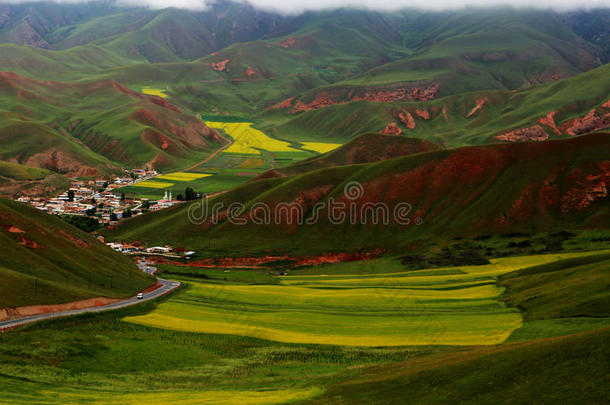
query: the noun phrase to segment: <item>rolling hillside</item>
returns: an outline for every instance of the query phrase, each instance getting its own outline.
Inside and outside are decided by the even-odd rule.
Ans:
[[[429,152],[441,149],[438,145],[428,141],[415,138],[399,137],[377,134],[364,134],[343,145],[335,150],[285,167],[264,172],[258,178],[263,178],[292,176],[319,169],[348,165],[369,163],[412,154]]]
[[[34,80],[14,73],[0,73],[0,95],[3,117],[0,133],[0,159],[48,169],[71,176],[89,176],[117,171],[121,167],[147,166],[165,170],[178,169],[203,159],[222,145],[221,138],[193,116],[185,113],[159,96],[145,95],[125,87],[111,80],[87,82],[77,84]]]
[[[423,357],[396,364],[373,366],[364,369],[359,376],[334,385],[320,398],[305,403],[311,404],[360,403],[380,404],[399,403],[409,397],[409,404],[452,404],[462,402],[474,404],[512,404],[516,402],[574,402],[592,404],[606,401],[606,394],[603,389],[609,353],[605,342],[610,336],[609,327],[580,334],[516,344],[500,345],[493,348],[478,348]]]
[[[271,134],[286,139],[331,140],[344,140],[366,132],[381,132],[420,137],[448,147],[521,140],[543,140],[578,135],[610,127],[610,106],[608,96],[610,92],[610,65],[604,65],[593,70],[550,83],[529,87],[518,91],[496,90],[479,91],[444,97],[424,102],[390,100],[383,102],[364,100],[336,104],[295,114],[288,112],[268,111],[259,116],[264,128]]]
[[[0,6],[0,41],[45,49],[62,50],[81,46],[88,47],[94,46],[105,51],[147,62],[166,62],[196,59],[237,41],[246,41],[260,38],[285,20],[281,15],[263,12],[244,4],[228,2],[215,2],[208,10],[195,12],[172,8],[157,10],[125,6],[112,1],[82,3],[78,5],[53,3],[25,4],[5,4]]]
[[[41,196],[53,195],[69,187],[71,181],[64,176],[46,169],[42,169],[8,162],[0,161],[0,196],[30,195]]]
[[[56,304],[102,296],[114,298],[130,296],[154,283],[154,279],[138,270],[132,262],[76,228],[57,218],[20,203],[0,199],[0,239],[2,248],[0,252],[0,308],[42,304]]]
[[[406,396],[414,399],[409,403],[454,403],[462,401],[485,404],[490,403],[539,402],[539,397],[549,401],[588,403],[604,402],[605,394],[603,388],[609,354],[605,342],[610,334],[608,326],[608,292],[607,267],[610,256],[606,253],[563,260],[510,272],[501,276],[499,285],[506,288],[504,298],[508,305],[519,308],[524,318],[524,324],[513,332],[506,343],[492,347],[480,347],[426,356],[400,363],[368,367],[359,375],[331,386],[322,397],[309,402],[319,404],[344,403],[396,403]]]
[[[610,219],[607,191],[609,134],[596,134],[561,141],[529,142],[472,147],[422,153],[369,164],[331,167],[291,177],[282,177],[254,181],[210,200],[207,213],[197,202],[133,219],[106,233],[111,238],[141,241],[152,244],[168,242],[198,250],[206,250],[209,243],[214,240],[215,249],[205,254],[224,254],[228,251],[234,256],[260,254],[271,248],[276,251],[305,254],[372,248],[380,248],[400,253],[407,246],[430,237],[439,240],[456,237],[515,232],[541,232],[574,228],[596,228]],[[370,204],[386,203],[389,220],[386,226]],[[233,203],[243,204],[237,221],[227,221],[227,208]],[[269,208],[268,220],[259,211],[252,209],[265,203]],[[279,210],[280,202],[293,208]],[[394,214],[400,205],[406,210],[400,214]],[[342,205],[330,212],[335,203]],[[313,210],[317,203],[324,206]]]
[[[7,60],[0,60],[0,69],[45,79],[64,80],[111,78],[131,87],[147,85],[166,88],[178,102],[194,110],[226,114],[252,115],[277,104],[288,111],[299,112],[348,101],[424,101],[473,91],[518,89],[581,73],[599,65],[605,43],[591,37],[598,29],[588,30],[588,41],[574,33],[570,27],[582,30],[581,25],[554,13],[504,10],[431,13],[408,11],[392,15],[377,12],[345,9],[307,13],[288,17],[256,10],[247,5],[220,1],[205,12],[188,12],[175,9],[157,10],[109,8],[85,13],[72,23],[47,23],[40,38],[54,51],[2,45],[12,56]],[[20,18],[9,13],[6,27]],[[56,14],[61,15],[65,6],[57,5]]]

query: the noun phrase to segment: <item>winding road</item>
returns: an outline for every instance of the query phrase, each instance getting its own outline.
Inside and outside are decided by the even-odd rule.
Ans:
[[[142,299],[137,299],[137,295],[124,300],[103,306],[86,308],[34,315],[0,322],[0,331],[4,329],[8,329],[27,324],[42,320],[52,319],[88,313],[92,313],[118,309],[138,304],[147,301],[155,299],[168,293],[178,288],[181,284],[180,282],[157,278],[161,286],[153,291],[144,293]],[[139,262],[138,267],[143,271],[152,275],[158,270],[144,262]]]

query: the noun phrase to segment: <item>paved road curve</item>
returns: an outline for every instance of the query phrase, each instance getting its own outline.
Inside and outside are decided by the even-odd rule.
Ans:
[[[56,312],[36,315],[10,320],[0,322],[0,330],[6,329],[46,319],[51,319],[88,313],[107,311],[126,307],[157,298],[179,287],[181,283],[173,281],[157,278],[161,286],[155,290],[144,294],[143,299],[139,299],[135,296],[118,302],[102,306]],[[139,262],[138,266],[141,270],[149,274],[153,274],[157,269],[144,262]]]

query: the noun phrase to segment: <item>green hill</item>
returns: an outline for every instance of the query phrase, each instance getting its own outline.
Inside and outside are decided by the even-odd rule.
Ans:
[[[458,403],[481,404],[495,403],[499,404],[564,402],[594,404],[604,402],[607,396],[604,388],[606,384],[608,352],[606,341],[610,336],[610,328],[569,336],[516,344],[503,345],[444,353],[422,357],[396,364],[372,366],[360,371],[359,376],[334,385],[320,398],[307,402],[316,404],[357,403],[383,404],[394,403],[425,404],[453,404]]]
[[[127,297],[153,284],[154,278],[140,272],[130,260],[117,253],[91,237],[58,218],[41,212],[24,204],[0,199],[0,239],[2,248],[0,252],[0,308],[42,304],[55,304],[101,296],[110,297]]]
[[[125,87],[111,80],[71,83],[39,81],[12,73],[0,73],[0,97],[4,119],[0,131],[0,158],[32,166],[42,167],[73,176],[89,176],[117,171],[119,167],[136,167],[145,165],[165,170],[180,169],[203,159],[222,145],[221,139],[195,117],[184,112],[160,97],[145,95]]]
[[[264,128],[271,134],[284,139],[330,140],[334,141],[347,139],[363,133],[383,131],[389,124],[395,124],[403,134],[427,139],[447,147],[499,142],[498,135],[507,134],[520,136],[521,140],[532,139],[560,138],[599,130],[610,127],[608,96],[610,89],[610,65],[605,65],[593,70],[551,83],[529,87],[518,91],[494,90],[479,91],[444,97],[424,102],[391,102],[355,101],[343,104],[337,104],[296,114],[267,111],[259,117]],[[596,110],[592,116],[588,116],[594,108]]]
[[[534,267],[510,273],[501,277],[498,285],[506,287],[505,299],[508,305],[519,308],[523,313],[526,321],[534,321],[547,319],[591,317],[595,318],[610,317],[610,286],[607,274],[607,269],[610,264],[610,254],[566,260],[551,264]]]
[[[49,170],[17,164],[0,161],[0,196],[6,196],[10,197],[20,195],[52,195],[69,187],[70,183],[70,179]]]
[[[428,152],[441,149],[438,145],[422,139],[376,134],[363,134],[333,151],[285,167],[268,171],[258,177],[265,178],[281,176],[292,176],[319,169],[340,166],[375,162],[412,154]]]
[[[432,239],[438,242],[443,239],[515,232],[541,232],[573,228],[595,228],[609,220],[608,200],[599,185],[608,177],[607,151],[610,146],[610,135],[596,134],[561,141],[529,142],[471,147],[416,154],[374,163],[326,168],[291,177],[272,178],[254,181],[211,199],[205,220],[196,220],[205,214],[197,202],[132,219],[106,234],[111,238],[143,241],[150,244],[171,243],[204,252],[212,239],[215,249],[205,253],[212,255],[236,255],[263,254],[268,249],[291,253],[308,254],[376,247],[400,253],[409,246]],[[251,220],[253,208],[261,204],[269,206],[269,218],[260,225]],[[227,208],[234,203],[243,203],[239,217],[246,220],[246,225],[227,220]],[[378,215],[375,223],[371,204],[382,203],[387,207],[388,224]],[[278,210],[279,202],[296,206],[296,211]],[[399,204],[407,211],[390,221]],[[351,193],[343,194],[347,186],[354,188]],[[330,214],[335,202],[343,203]],[[194,210],[189,219],[189,206]],[[217,216],[209,215],[214,208]],[[354,209],[355,222],[350,218]],[[313,208],[322,203],[322,208]]]
[[[507,343],[490,347],[481,347],[440,353],[398,363],[368,367],[354,377],[331,386],[323,396],[311,402],[316,404],[337,403],[395,403],[408,396],[410,403],[470,403],[561,402],[596,403],[603,402],[606,395],[604,389],[609,355],[606,341],[610,336],[610,330],[607,326],[609,294],[607,268],[610,256],[605,254],[568,259],[516,271],[500,276],[499,286],[506,287],[504,298],[507,305],[518,307],[524,317],[524,324],[511,335]]]

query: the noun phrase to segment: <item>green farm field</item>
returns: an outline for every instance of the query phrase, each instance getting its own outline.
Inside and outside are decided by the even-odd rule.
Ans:
[[[337,148],[341,144],[308,142],[304,143],[290,143],[269,137],[262,132],[251,127],[251,123],[242,121],[235,118],[229,122],[220,121],[216,122],[205,121],[208,125],[221,131],[231,140],[232,144],[226,149],[202,163],[182,172],[164,174],[151,180],[134,185],[121,188],[120,191],[130,196],[155,200],[162,198],[166,190],[172,190],[174,198],[188,187],[200,193],[212,194],[231,189],[240,185],[252,179],[266,170],[284,167],[318,155],[323,152]]]
[[[189,187],[198,192],[210,194],[236,187],[254,177],[256,173],[244,170],[219,168],[206,170],[202,172],[178,172],[183,173],[192,174],[195,178],[192,180],[175,178],[171,178],[172,174],[168,174],[165,179],[163,175],[139,184],[120,188],[119,191],[124,193],[129,196],[157,200],[163,197],[166,190],[171,190],[175,199],[179,193],[183,195],[186,188]]]
[[[299,277],[297,269],[287,276],[281,276],[279,285],[263,282],[252,285],[219,285],[215,283],[192,281],[188,289],[176,298],[160,305],[158,309],[144,316],[128,317],[126,321],[148,326],[191,332],[232,334],[288,343],[310,343],[358,346],[451,345],[482,345],[503,343],[522,323],[522,317],[516,309],[507,306],[499,300],[504,289],[496,285],[496,277],[517,270],[573,257],[578,258],[590,253],[568,253],[495,259],[489,265],[417,270],[405,272],[397,260],[381,259],[388,272],[379,274],[305,275]],[[354,267],[376,267],[377,262],[350,264]],[[321,273],[333,265],[320,267]]]

